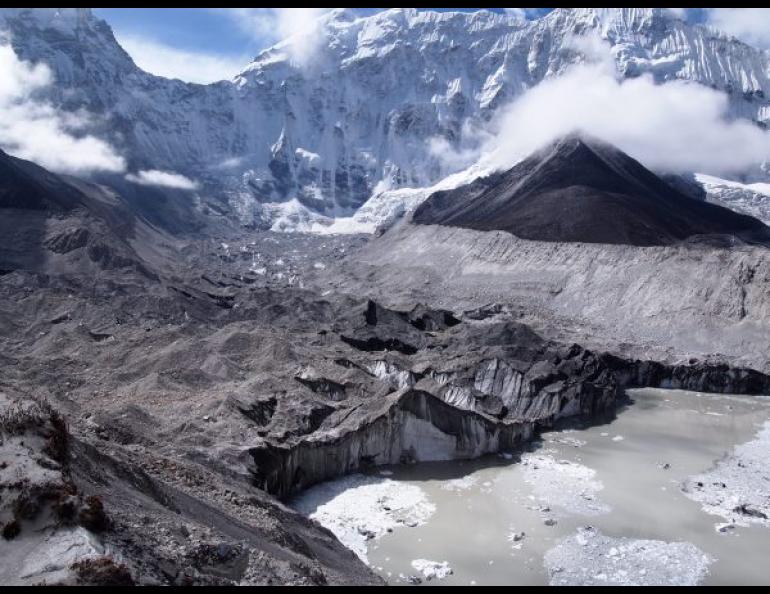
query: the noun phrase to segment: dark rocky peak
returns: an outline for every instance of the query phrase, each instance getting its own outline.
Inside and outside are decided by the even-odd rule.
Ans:
[[[436,192],[415,210],[413,221],[419,224],[440,224],[484,231],[497,230],[506,231],[524,239],[548,241],[623,244],[643,246],[664,245],[703,236],[733,236],[748,241],[767,243],[770,231],[760,220],[695,199],[675,188],[627,154],[600,140],[573,134],[557,141],[533,154],[509,169],[452,190]]]

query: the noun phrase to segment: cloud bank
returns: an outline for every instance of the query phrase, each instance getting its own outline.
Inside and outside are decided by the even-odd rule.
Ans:
[[[155,186],[186,190],[195,190],[199,187],[196,182],[180,174],[172,172],[157,170],[141,170],[135,174],[131,173],[125,176],[126,180],[140,185],[149,186]]]
[[[0,147],[14,156],[33,161],[51,170],[63,173],[82,174],[94,171],[122,172],[125,168],[125,161],[107,142],[85,133],[91,124],[91,116],[84,111],[66,112],[58,110],[49,103],[39,98],[39,94],[54,81],[50,69],[44,64],[32,64],[19,60],[9,43],[0,41]]]
[[[693,82],[679,81],[656,84],[650,75],[624,80],[619,78],[606,44],[584,39],[576,41],[576,47],[593,62],[575,65],[560,76],[545,80],[500,110],[490,126],[475,132],[478,164],[485,169],[508,168],[534,151],[571,132],[583,132],[611,143],[651,168],[668,172],[699,172],[723,175],[738,173],[770,159],[770,135],[748,120],[731,120],[728,116],[728,99],[725,94]],[[468,151],[452,152],[434,140],[429,146],[437,156],[444,159],[447,168],[457,170],[458,163],[471,164]]]
[[[527,17],[526,8],[503,8],[503,10],[506,14],[522,19],[526,19]]]
[[[324,40],[319,18],[331,9],[325,8],[234,8],[229,10],[237,25],[258,39],[271,39],[276,42],[285,41],[285,47],[291,59],[301,66],[307,65],[312,59],[315,53],[321,46]]]
[[[120,44],[129,54],[137,65],[145,71],[155,75],[196,83],[205,84],[232,78],[242,70],[248,63],[248,57],[230,57],[201,52],[182,50],[138,35],[120,35],[116,38]]]
[[[708,8],[706,15],[708,24],[742,40],[747,43],[764,48],[770,48],[770,9],[764,8]]]

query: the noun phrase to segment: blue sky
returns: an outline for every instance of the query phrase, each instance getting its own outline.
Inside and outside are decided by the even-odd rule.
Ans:
[[[310,23],[326,9],[214,8],[100,8],[93,11],[111,25],[118,40],[140,67],[155,74],[195,82],[207,83],[234,76],[260,51]],[[770,48],[770,9],[746,9],[714,8],[710,9],[671,9],[693,21],[706,22],[757,46]],[[537,18],[552,9],[492,9],[490,10],[525,11],[527,18]],[[478,10],[453,8],[431,10]],[[371,12],[379,9],[356,9]]]
[[[141,36],[180,49],[194,51],[206,47],[211,53],[238,57],[246,53],[256,53],[273,40],[266,38],[261,40],[237,25],[226,9],[196,8],[94,8],[95,13],[110,24],[117,35]]]

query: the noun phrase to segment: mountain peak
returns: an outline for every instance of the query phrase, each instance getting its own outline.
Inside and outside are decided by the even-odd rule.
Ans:
[[[413,221],[418,224],[439,224],[485,231],[496,230],[506,231],[525,239],[549,241],[624,244],[644,246],[670,244],[700,235],[732,235],[767,241],[770,230],[757,220],[715,205],[692,199],[673,188],[638,162],[612,145],[579,135],[570,135],[535,153],[509,170],[453,190],[434,193],[414,211]]]
[[[541,150],[553,153],[564,153],[578,151],[587,151],[594,153],[608,151],[612,151],[621,152],[612,145],[596,137],[591,136],[581,132],[573,132],[555,140],[549,146]]]

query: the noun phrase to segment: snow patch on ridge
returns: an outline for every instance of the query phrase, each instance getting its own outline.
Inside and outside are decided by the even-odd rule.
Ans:
[[[709,200],[717,202],[731,209],[757,218],[770,226],[770,183],[743,183],[703,174],[695,174],[696,181],[700,183],[707,194]]]
[[[366,202],[350,217],[334,218],[314,216],[309,225],[293,230],[325,234],[371,234],[388,228],[401,218],[415,209],[434,192],[453,189],[466,184],[491,173],[491,169],[474,165],[466,169],[444,178],[434,185],[423,188],[412,188],[390,189],[386,187],[376,190],[372,197]]]

